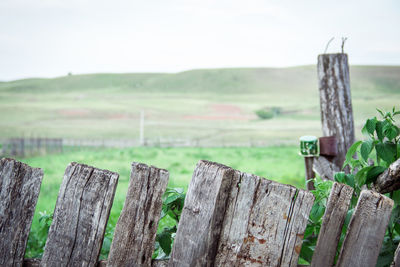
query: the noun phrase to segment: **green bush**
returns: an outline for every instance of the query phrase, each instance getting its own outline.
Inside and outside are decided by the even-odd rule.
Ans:
[[[281,113],[281,108],[279,107],[274,107],[270,108],[265,108],[257,110],[255,112],[258,117],[263,120],[269,119],[273,118],[277,116]]]
[[[400,158],[400,129],[395,123],[394,117],[400,113],[394,109],[390,112],[383,112],[378,110],[382,117],[380,120],[375,117],[367,120],[362,130],[366,140],[356,142],[351,146],[347,152],[345,161],[342,167],[349,166],[352,173],[337,172],[334,177],[336,182],[346,184],[354,188],[354,194],[345,221],[336,254],[338,256],[340,248],[345,236],[349,222],[363,187],[371,188],[372,183],[376,181],[377,177],[382,173],[395,161]],[[307,264],[311,261],[320,229],[326,207],[327,201],[333,181],[323,181],[319,180],[314,180],[315,189],[311,192],[315,195],[315,201],[309,217],[309,221],[304,236],[303,245],[301,250],[299,263],[303,264]],[[376,266],[389,266],[393,259],[393,255],[400,241],[400,190],[385,194],[394,200],[394,205],[390,220]]]
[[[260,110],[255,111],[256,114],[259,118],[263,120],[270,119],[274,117],[274,115],[272,111],[269,111],[264,109],[260,109]]]

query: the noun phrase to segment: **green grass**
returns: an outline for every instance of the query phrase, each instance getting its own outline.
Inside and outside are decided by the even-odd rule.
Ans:
[[[252,142],[261,142],[265,145],[289,143],[294,144],[299,136],[307,134],[321,135],[320,126],[319,95],[316,69],[313,65],[288,68],[263,68],[196,70],[172,74],[97,74],[75,75],[50,79],[29,79],[0,83],[0,138],[20,136],[31,136],[94,139],[109,139],[114,138],[139,139],[139,112],[145,110],[145,137],[150,140],[165,139],[177,139],[198,140],[199,145],[210,146],[220,146],[226,144],[248,145]],[[350,75],[354,116],[357,134],[365,118],[375,115],[375,108],[389,109],[400,102],[400,67],[366,66],[352,66]],[[259,120],[254,112],[265,107],[279,107],[282,111],[280,115],[270,120]]]
[[[298,155],[298,148],[291,146],[278,146],[276,147],[252,148],[149,148],[145,147],[126,149],[98,149],[72,150],[60,154],[18,159],[34,167],[41,167],[44,171],[44,176],[33,222],[31,232],[39,231],[39,212],[51,213],[54,209],[59,189],[66,166],[73,161],[88,164],[100,168],[118,172],[120,176],[109,221],[110,226],[115,226],[124,203],[130,176],[130,165],[132,161],[140,162],[166,169],[170,172],[169,187],[182,187],[186,190],[197,162],[202,159],[214,161],[221,163],[242,171],[252,173],[276,181],[304,188],[304,159]],[[159,229],[169,224],[169,220],[160,222]]]

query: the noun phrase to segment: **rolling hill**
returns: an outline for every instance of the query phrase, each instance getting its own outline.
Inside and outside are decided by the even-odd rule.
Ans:
[[[177,73],[155,73],[93,74],[73,75],[48,79],[40,78],[26,79],[0,83],[0,138],[19,136],[37,136],[94,139],[137,139],[139,135],[139,111],[145,111],[145,135],[148,140],[169,140],[182,139],[189,140],[201,145],[219,145],[259,143],[263,144],[280,143],[296,143],[297,137],[304,134],[320,135],[319,110],[319,95],[317,83],[317,74],[315,65],[285,68],[251,68],[194,70]],[[400,66],[352,66],[350,72],[351,86],[356,125],[359,129],[366,117],[376,115],[375,108],[387,109],[400,104]],[[257,118],[253,111],[264,107],[280,107],[283,111],[281,115],[271,120],[262,121]]]

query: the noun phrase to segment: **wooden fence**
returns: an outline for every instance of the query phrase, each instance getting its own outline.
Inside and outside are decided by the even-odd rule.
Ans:
[[[3,141],[1,153],[0,154],[6,156],[20,156],[20,157],[32,155],[42,154],[57,153],[61,153],[63,149],[63,140],[59,138],[11,138]]]
[[[313,194],[307,191],[272,181],[213,162],[201,161],[196,166],[187,193],[184,206],[169,261],[151,261],[162,203],[161,198],[166,188],[169,177],[169,171],[139,163],[132,163],[130,182],[124,206],[117,224],[107,261],[98,261],[99,255],[119,176],[117,173],[73,162],[67,166],[61,186],[42,259],[23,259],[32,220],[43,176],[43,171],[12,159],[2,158],[0,164],[0,266],[231,266],[297,266],[305,229],[314,200]],[[336,266],[375,266],[394,202],[381,194],[368,190],[363,190],[352,216]],[[334,182],[328,201],[311,266],[333,266],[339,239],[353,192],[352,187]]]

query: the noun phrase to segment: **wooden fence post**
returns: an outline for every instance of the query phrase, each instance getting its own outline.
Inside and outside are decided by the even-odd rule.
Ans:
[[[315,190],[314,182],[311,180],[315,178],[315,173],[313,169],[313,164],[316,157],[304,157],[305,161],[305,177],[306,187],[308,191],[313,190]]]
[[[197,165],[188,189],[183,210],[181,216],[169,263],[170,266],[188,267],[195,266],[211,266],[214,261],[228,197],[234,172],[234,170],[226,166],[206,161],[200,161]]]
[[[206,161],[200,161],[196,168],[186,196],[185,204],[178,227],[169,266],[250,266],[254,265],[267,266],[296,266],[307,221],[314,199],[312,193],[289,186],[270,181],[254,175],[243,173],[220,164]]]
[[[391,213],[392,209],[394,203],[392,199],[378,193],[368,190],[362,191],[353,215],[349,224],[347,233],[343,243],[339,257],[336,266],[339,267],[351,266],[356,267],[362,267],[375,266],[377,261]]]
[[[116,173],[73,162],[66,169],[54,212],[53,221],[50,227],[47,241],[40,266],[96,266],[102,243],[106,226],[113,200],[119,175]]]
[[[162,207],[162,198],[168,183],[169,175],[168,171],[138,163],[132,163],[131,176],[127,195],[123,209],[116,225],[108,259],[107,266],[151,266],[151,257],[152,257],[158,224]]]
[[[297,266],[298,259],[300,252],[304,233],[314,200],[313,194],[305,190],[301,190],[253,175],[236,171],[230,196],[227,202],[228,206],[226,211],[217,254],[214,266]]]
[[[318,75],[319,81],[320,103],[321,114],[322,130],[324,136],[335,136],[337,140],[338,150],[337,156],[333,158],[333,162],[340,170],[344,162],[346,153],[349,147],[353,144],[355,139],[354,132],[354,124],[350,88],[350,84],[348,60],[347,54],[341,53],[336,54],[323,54],[318,56]]]
[[[333,266],[337,248],[340,238],[343,226],[351,200],[354,189],[349,186],[335,182],[332,187],[320,231],[311,264],[312,267],[324,266],[329,267]]]
[[[10,159],[4,158],[0,160],[0,266],[22,266],[26,246],[37,201],[43,176],[43,171],[37,168],[33,168],[23,163]]]

